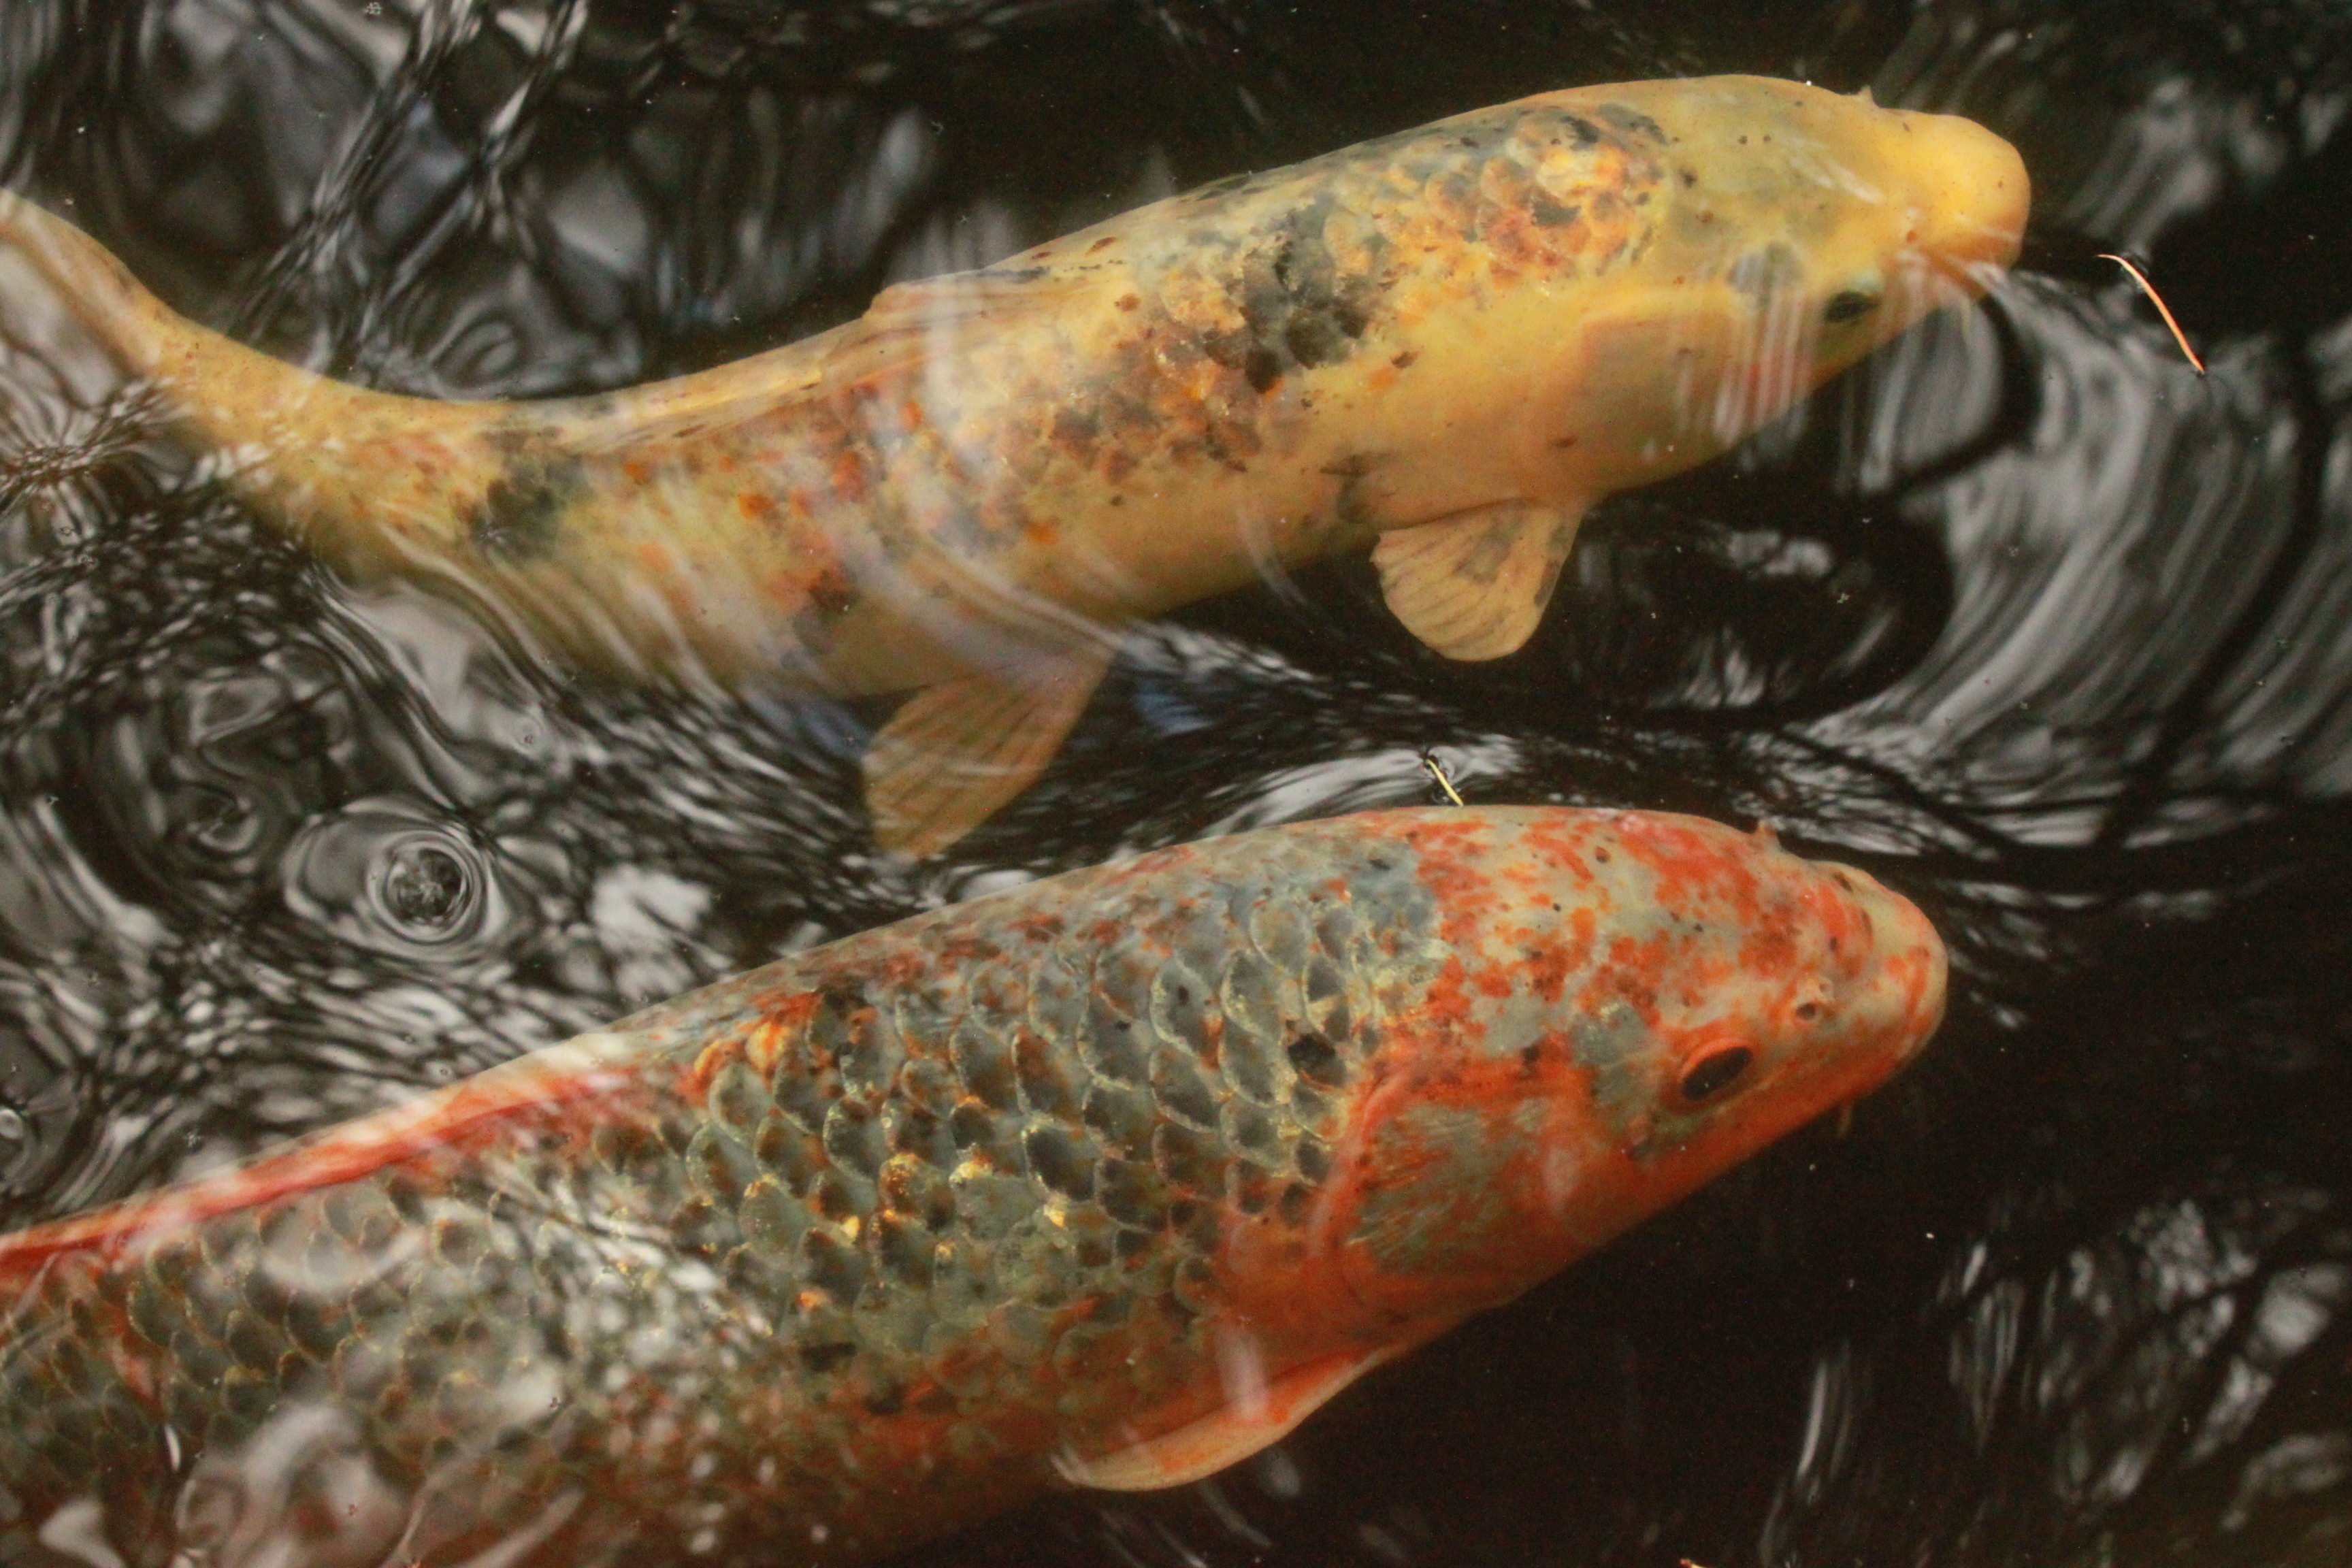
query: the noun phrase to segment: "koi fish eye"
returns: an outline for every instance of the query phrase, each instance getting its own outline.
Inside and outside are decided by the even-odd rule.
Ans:
[[[1696,1106],[1721,1095],[1744,1078],[1754,1060],[1754,1050],[1743,1043],[1728,1042],[1702,1050],[1685,1065],[1676,1089],[1686,1104]]]
[[[1864,289],[1850,289],[1839,291],[1828,300],[1823,310],[1823,318],[1829,323],[1841,324],[1857,320],[1875,310],[1880,302],[1880,295]]]

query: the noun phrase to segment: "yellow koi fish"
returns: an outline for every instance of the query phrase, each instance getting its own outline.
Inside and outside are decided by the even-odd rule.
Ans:
[[[1780,79],[1718,78],[1597,86],[1538,95],[1156,203],[982,270],[888,288],[859,321],[740,363],[627,392],[528,404],[434,402],[336,384],[245,348],[170,312],[92,240],[19,198],[0,194],[0,235],[37,264],[82,321],[199,436],[231,450],[244,494],[355,577],[392,573],[467,584],[555,647],[632,675],[686,669],[836,696],[908,694],[866,754],[867,799],[880,843],[921,855],[950,844],[1027,786],[1055,753],[1112,658],[1122,627],[1286,565],[1371,545],[1388,603],[1414,635],[1450,658],[1488,659],[1518,648],[1537,624],[1580,520],[1595,500],[1714,457],[1923,316],[1979,293],[2018,250],[2030,185],[2015,150],[1969,121],[1894,110]]]

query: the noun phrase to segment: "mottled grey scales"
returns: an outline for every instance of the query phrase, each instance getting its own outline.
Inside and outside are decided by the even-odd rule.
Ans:
[[[439,1488],[489,1500],[465,1539],[410,1542],[438,1560],[530,1523],[547,1496],[576,1498],[572,1521],[661,1520],[708,1561],[757,1560],[777,1528],[808,1517],[855,1518],[861,1487],[971,1486],[971,1477],[863,1476],[841,1464],[865,1414],[931,1416],[981,1476],[1002,1440],[979,1418],[1013,1383],[1058,1376],[1065,1402],[1141,1400],[1173,1379],[1219,1289],[1209,1265],[1225,1214],[1298,1219],[1329,1166],[1329,1093],[1360,1067],[1389,997],[1425,986],[1439,960],[1433,903],[1401,847],[1307,829],[1192,848],[1181,879],[1153,877],[1152,858],[997,896],[845,940],[625,1020],[625,1068],[394,1156],[332,1185],[291,1181],[263,1201],[134,1236],[126,1246],[58,1250],[0,1317],[0,1562],[33,1545],[8,1533],[100,1484],[109,1499],[108,1536],[129,1568],[226,1547],[255,1468],[309,1452],[399,1498]],[[589,1533],[574,1561],[614,1561],[627,1542]],[[628,1499],[588,1497],[589,1477],[629,1476]],[[1076,1325],[1055,1314],[1088,1298],[1106,1305]]]

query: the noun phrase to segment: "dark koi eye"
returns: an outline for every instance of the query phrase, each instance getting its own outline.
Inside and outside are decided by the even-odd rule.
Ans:
[[[1754,1051],[1747,1045],[1727,1044],[1702,1052],[1685,1066],[1678,1088],[1683,1100],[1691,1104],[1700,1104],[1723,1093],[1744,1077],[1754,1059]]]
[[[1858,289],[1847,289],[1833,295],[1827,302],[1823,313],[1826,321],[1835,324],[1854,321],[1874,310],[1881,301],[1876,294]]]

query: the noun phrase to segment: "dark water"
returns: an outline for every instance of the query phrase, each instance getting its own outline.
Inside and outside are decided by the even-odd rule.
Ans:
[[[1622,803],[1776,820],[1799,847],[1864,864],[1928,907],[1955,950],[1956,1001],[1940,1045],[1839,1135],[1811,1130],[1559,1281],[1363,1385],[1264,1458],[1172,1495],[1057,1501],[922,1555],[927,1563],[1208,1564],[2343,1565],[2352,1551],[2352,14],[2338,4],[1245,4],[1241,0],[871,0],[859,4],[263,0],[0,0],[0,174],[84,223],[178,308],[287,356],[387,389],[485,396],[593,390],[720,362],[846,319],[887,280],[976,264],[1187,184],[1550,86],[1731,69],[1795,76],[1980,119],[2021,148],[2039,192],[2026,261],[1992,300],[1915,334],[1722,463],[1598,513],[1536,643],[1498,665],[1454,666],[1415,646],[1355,561],[1202,605],[1138,635],[1045,782],[940,862],[912,870],[872,852],[841,727],[810,708],[620,689],[549,673],[417,590],[350,591],[243,511],[8,272],[0,283],[0,1228],[73,1210],[407,1095],[777,952],[1024,877],[1213,831],[1423,798],[1418,751],[1434,747],[1473,801]],[[2142,258],[2213,367],[2200,381],[2104,249]]]

